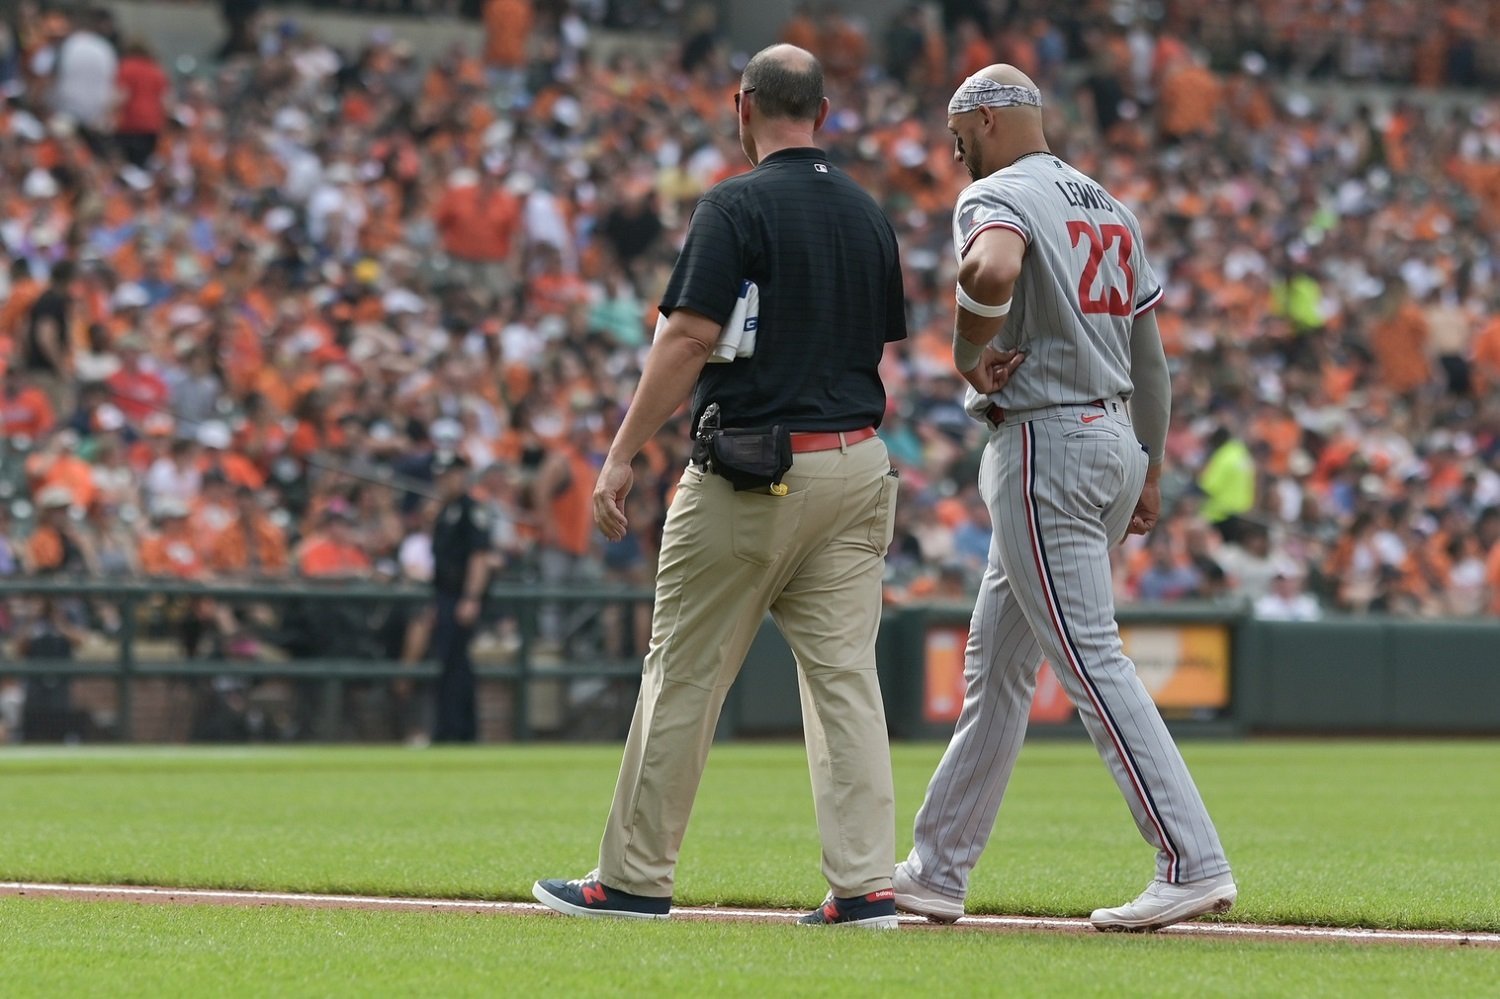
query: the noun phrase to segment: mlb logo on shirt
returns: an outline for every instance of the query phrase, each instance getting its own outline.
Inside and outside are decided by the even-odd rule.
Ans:
[[[828,173],[828,168],[826,165],[819,163],[813,165],[815,170],[816,171],[822,173]]]

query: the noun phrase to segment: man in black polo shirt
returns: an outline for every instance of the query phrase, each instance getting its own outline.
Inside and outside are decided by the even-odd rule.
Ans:
[[[73,304],[72,286],[76,273],[75,265],[67,259],[53,265],[47,290],[40,295],[30,308],[20,352],[20,365],[31,381],[47,395],[60,423],[72,417],[74,401],[69,345],[69,328]]]
[[[459,454],[447,454],[434,461],[434,472],[442,505],[432,530],[435,606],[431,656],[440,662],[442,670],[436,685],[433,742],[475,742],[477,737],[475,686],[470,650],[488,580],[490,565],[489,515],[468,492],[468,461]]]
[[[533,892],[542,903],[567,914],[664,918],[669,914],[676,860],[722,703],[768,609],[796,654],[812,781],[830,897],[803,921],[895,928],[891,886],[894,799],[887,737],[874,657],[885,553],[892,534],[897,481],[876,432],[886,398],[877,371],[885,343],[906,336],[905,308],[895,233],[876,203],[811,144],[828,113],[818,61],[802,49],[780,44],[758,53],[746,66],[736,101],[743,149],[756,169],[715,186],[700,202],[660,309],[664,315],[637,390],[601,471],[593,494],[596,523],[611,540],[625,535],[624,500],[632,484],[631,459],[690,394],[695,428],[713,404],[723,428],[790,428],[792,467],[771,487],[737,489],[712,466],[689,465],[668,512],[660,555],[652,635],[640,694],[595,873],[578,881],[539,880]],[[753,283],[760,307],[725,329],[747,280]]]

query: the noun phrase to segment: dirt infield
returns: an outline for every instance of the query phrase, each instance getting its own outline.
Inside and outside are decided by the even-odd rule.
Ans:
[[[541,904],[521,902],[238,891],[183,888],[16,883],[0,883],[0,897],[68,899],[167,905],[228,905],[252,907],[283,906],[317,908],[408,911],[520,916],[552,915]],[[1500,947],[1500,933],[1457,931],[1403,930],[1244,924],[1225,922],[1190,922],[1159,931],[1164,935],[1200,938],[1256,939],[1454,947]],[[917,916],[901,916],[903,927],[961,932],[1038,933],[1080,934],[1093,932],[1086,919],[988,915],[969,915],[954,927],[938,927]],[[803,914],[799,911],[705,907],[675,907],[672,912],[674,918],[775,923],[788,922]]]

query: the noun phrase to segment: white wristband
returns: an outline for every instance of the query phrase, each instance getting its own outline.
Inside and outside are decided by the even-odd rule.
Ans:
[[[985,305],[980,303],[967,293],[960,282],[955,291],[957,303],[971,313],[986,318],[996,318],[1007,315],[1011,308],[1012,300],[1008,299],[1000,305],[996,306]]]

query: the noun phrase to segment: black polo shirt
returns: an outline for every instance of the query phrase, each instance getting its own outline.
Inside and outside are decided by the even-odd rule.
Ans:
[[[751,357],[706,365],[694,389],[693,428],[709,402],[719,402],[723,427],[759,427],[780,423],[795,431],[853,430],[880,424],[886,396],[877,371],[885,342],[906,338],[905,305],[897,240],[890,222],[872,198],[814,147],[772,152],[751,172],[722,181],[703,197],[695,209],[684,246],[661,302],[662,313],[685,307],[722,324],[734,310],[744,278],[758,285],[760,310],[755,351]]]
[[[432,549],[434,560],[434,590],[439,594],[450,596],[462,596],[471,559],[484,553],[490,549],[489,517],[485,509],[466,493],[442,507],[432,530]]]

